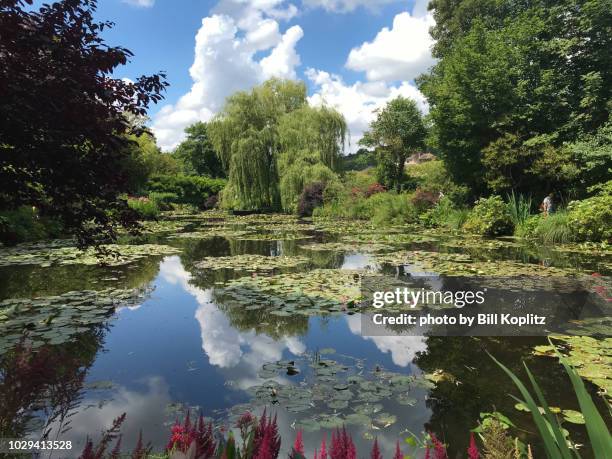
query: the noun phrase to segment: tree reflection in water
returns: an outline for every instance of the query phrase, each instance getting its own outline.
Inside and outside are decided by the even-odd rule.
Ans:
[[[0,430],[1,438],[25,438],[28,433],[39,430],[41,435],[40,439],[50,439],[52,424],[58,425],[55,435],[60,435],[70,429],[71,418],[80,402],[84,380],[102,344],[105,331],[104,327],[98,327],[90,331],[83,333],[74,341],[60,345],[46,345],[37,349],[32,349],[28,341],[24,340],[14,348],[0,357]],[[34,423],[37,427],[32,429]]]

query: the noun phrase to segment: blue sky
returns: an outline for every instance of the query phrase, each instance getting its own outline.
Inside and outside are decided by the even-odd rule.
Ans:
[[[183,128],[198,120],[208,121],[220,108],[226,96],[236,90],[249,88],[272,76],[301,79],[308,83],[311,104],[329,104],[341,111],[347,119],[354,145],[373,116],[373,110],[399,94],[414,98],[425,112],[428,107],[413,83],[414,78],[433,63],[429,50],[432,43],[427,31],[434,21],[426,11],[426,0],[406,1],[383,0],[100,0],[96,17],[115,22],[115,27],[104,33],[110,44],[125,46],[135,54],[131,63],[118,71],[116,76],[135,79],[138,75],[166,71],[170,85],[164,101],[151,110],[151,125],[161,147],[170,151],[183,137]]]

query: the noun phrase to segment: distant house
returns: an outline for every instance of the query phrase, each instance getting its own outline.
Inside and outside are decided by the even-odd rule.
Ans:
[[[435,155],[432,154],[427,152],[419,152],[412,155],[406,160],[405,165],[406,166],[420,164],[426,162],[431,161],[436,159]]]

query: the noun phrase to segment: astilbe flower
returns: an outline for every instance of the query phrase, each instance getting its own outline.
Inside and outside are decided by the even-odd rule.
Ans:
[[[476,444],[476,443],[473,432],[470,435],[470,442],[469,447],[467,451],[469,459],[478,459],[480,458],[480,454]]]
[[[356,459],[356,450],[351,436],[346,431],[345,427],[343,425],[342,432],[338,427],[335,432],[332,432],[331,447],[329,455],[331,459]]]
[[[446,448],[442,442],[436,437],[434,433],[430,433],[431,441],[433,446],[434,458],[435,459],[448,459]]]
[[[292,450],[289,456],[292,459],[294,459],[298,457],[304,457],[304,450],[303,435],[301,430],[298,430],[296,436],[292,449]]]
[[[191,444],[195,442],[196,448],[196,457],[203,459],[207,459],[213,457],[215,453],[216,446],[213,434],[213,428],[211,422],[206,423],[203,416],[201,414],[196,424],[190,421],[190,413],[188,412],[182,425],[177,422],[171,427],[171,437],[166,447],[167,451],[176,450],[183,452],[187,452]]]
[[[277,420],[276,416],[272,419],[271,414],[268,418],[265,408],[261,418],[255,430],[254,439],[253,457],[257,459],[277,459],[280,450],[281,440],[278,433]]]
[[[322,440],[320,448],[320,452],[319,459],[327,459],[327,447],[326,443],[327,435],[326,433],[322,439]]]
[[[382,459],[382,454],[381,454],[377,439],[377,436],[374,441],[373,446],[371,452],[371,456],[370,454],[371,459]]]
[[[236,422],[235,426],[239,429],[243,438],[246,438],[249,430],[253,425],[256,421],[255,417],[252,413],[248,412],[243,413]]]
[[[403,459],[403,455],[401,451],[400,446],[399,440],[397,441],[396,442],[396,446],[395,453],[393,459]]]

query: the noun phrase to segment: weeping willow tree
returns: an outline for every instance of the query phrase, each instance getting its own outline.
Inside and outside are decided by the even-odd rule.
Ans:
[[[322,182],[326,183],[338,179],[337,172],[340,157],[344,150],[347,131],[346,123],[343,116],[335,110],[324,107],[318,108],[305,106],[280,118],[278,132],[279,132],[280,152],[277,163],[280,177],[280,189],[281,203],[283,210],[292,212],[296,210],[299,196],[305,186],[314,182]]]
[[[335,171],[344,146],[346,134],[346,124],[343,117],[335,111],[327,108],[315,109],[307,105],[305,83],[286,80],[272,79],[248,92],[238,92],[228,98],[222,111],[209,125],[210,136],[228,176],[228,183],[222,194],[222,205],[227,208],[252,210],[265,209],[293,211],[304,186],[315,181],[327,181],[336,179]]]

